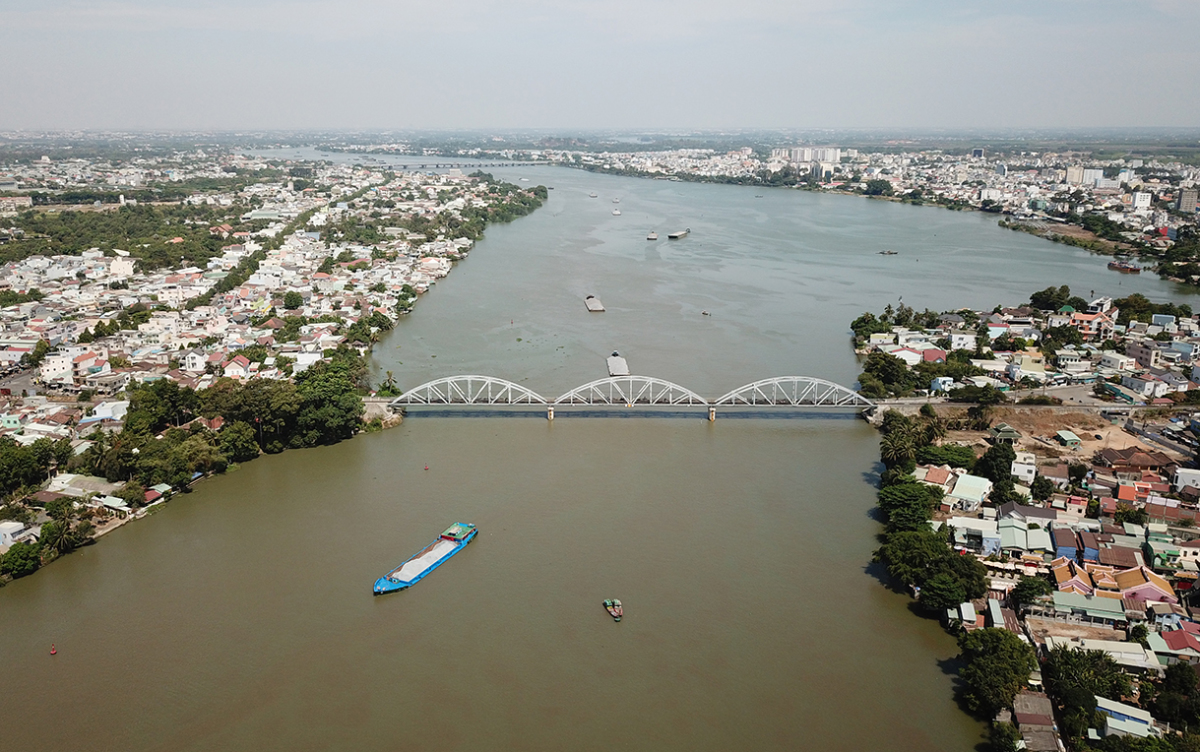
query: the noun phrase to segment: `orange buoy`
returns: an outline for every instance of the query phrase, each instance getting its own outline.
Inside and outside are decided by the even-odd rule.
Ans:
[[[55,646],[53,643],[50,650],[50,655],[56,655],[57,651]]]

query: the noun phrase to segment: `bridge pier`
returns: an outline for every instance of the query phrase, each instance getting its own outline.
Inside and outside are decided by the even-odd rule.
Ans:
[[[716,418],[716,411],[715,406],[709,406],[708,413],[708,419],[710,422],[714,422]]]
[[[554,421],[554,405],[549,405],[547,412],[547,417],[548,421]]]

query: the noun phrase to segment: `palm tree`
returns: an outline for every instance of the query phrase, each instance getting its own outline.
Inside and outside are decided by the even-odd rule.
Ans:
[[[39,537],[39,543],[61,555],[70,551],[75,547],[75,538],[68,519],[60,522],[48,522],[43,525]]]
[[[925,443],[932,444],[945,438],[948,432],[946,424],[941,417],[936,415],[926,421],[923,428],[924,432]]]
[[[905,430],[897,430],[887,434],[881,439],[880,452],[881,458],[888,467],[893,467],[907,463],[915,458],[916,444],[910,432]]]

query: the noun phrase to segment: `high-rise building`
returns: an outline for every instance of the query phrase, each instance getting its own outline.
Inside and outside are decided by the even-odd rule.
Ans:
[[[1007,176],[1007,165],[1004,163],[998,163],[995,168],[995,173],[1000,176]]]
[[[985,149],[981,148],[976,148],[972,150],[972,158],[983,158],[985,154]]]
[[[1194,213],[1197,208],[1200,191],[1196,188],[1184,188],[1180,190],[1177,202],[1177,210],[1184,213]]]
[[[1084,169],[1080,166],[1068,166],[1066,169],[1066,182],[1070,184],[1079,185],[1084,182]]]
[[[1152,198],[1152,194],[1145,192],[1134,192],[1132,195],[1132,199],[1131,208],[1135,211],[1142,211],[1150,208]]]
[[[1096,181],[1104,178],[1104,173],[1103,169],[1091,168],[1083,168],[1082,182],[1088,184],[1094,184]]]

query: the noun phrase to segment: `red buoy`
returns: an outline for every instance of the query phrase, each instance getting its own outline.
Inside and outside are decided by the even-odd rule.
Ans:
[[[424,468],[427,471],[429,468],[428,464],[426,464]]]
[[[54,646],[53,642],[50,650],[50,654],[52,655],[56,655],[57,651],[55,645]]]

